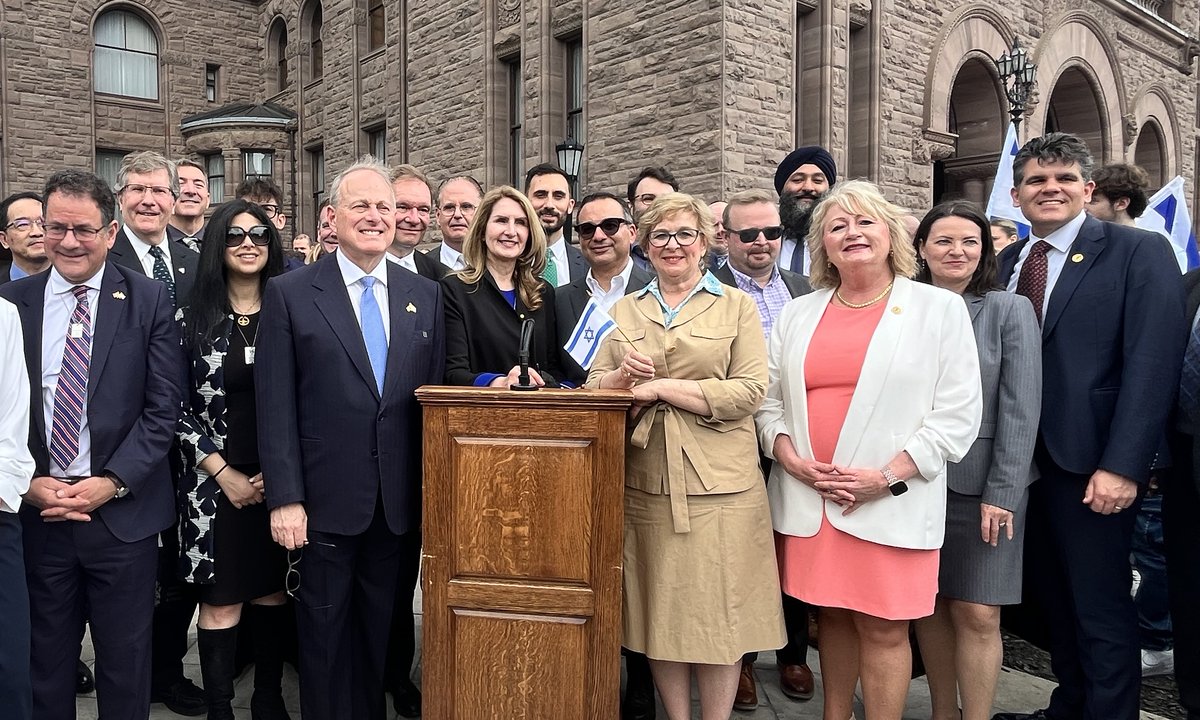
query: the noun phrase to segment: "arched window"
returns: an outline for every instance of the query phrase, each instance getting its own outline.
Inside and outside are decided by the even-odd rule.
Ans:
[[[158,43],[155,33],[149,24],[136,14],[122,10],[111,10],[97,17],[94,34],[95,43],[94,60],[94,88],[96,92],[157,101],[159,95],[158,68]]]
[[[277,18],[272,24],[269,37],[270,57],[275,69],[275,92],[281,92],[287,88],[289,83],[287,50],[288,38],[286,23],[282,18]]]
[[[322,77],[323,71],[323,48],[322,41],[323,21],[321,5],[317,4],[314,9],[310,22],[310,63],[311,77],[314,79]]]

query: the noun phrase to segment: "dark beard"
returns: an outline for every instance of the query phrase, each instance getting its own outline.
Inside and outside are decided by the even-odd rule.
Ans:
[[[824,195],[802,197],[796,193],[787,192],[781,196],[779,206],[781,222],[787,237],[794,238],[802,242],[807,235],[809,230],[812,210]],[[812,200],[808,205],[804,204],[800,200]]]
[[[543,223],[543,229],[545,234],[548,238],[556,233],[564,227],[569,217],[569,213],[559,216],[555,223],[549,226],[548,226]]]

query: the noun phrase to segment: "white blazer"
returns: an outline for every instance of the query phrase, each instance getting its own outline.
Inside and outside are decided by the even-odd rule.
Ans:
[[[822,508],[832,526],[863,540],[899,548],[939,549],[944,538],[947,462],[960,460],[969,450],[979,431],[983,404],[979,364],[972,327],[966,305],[958,294],[897,277],[885,311],[869,344],[862,371],[837,442],[833,463],[847,467],[881,468],[903,450],[909,452],[921,475],[908,480],[909,491],[897,497],[887,494],[863,505],[849,516],[775,462],[768,487],[773,525],[779,533],[802,537],[815,536],[821,524]],[[809,343],[834,291],[826,289],[793,299],[785,306],[775,324],[768,348],[769,383],[765,400],[755,419],[762,449],[770,457],[777,435],[789,434],[797,453],[806,460],[814,458],[809,436],[804,369]]]

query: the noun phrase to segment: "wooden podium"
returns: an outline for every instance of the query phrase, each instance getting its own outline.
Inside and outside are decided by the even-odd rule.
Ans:
[[[632,395],[618,391],[547,390],[521,392],[459,387],[424,387],[417,391],[424,415],[422,715],[431,720],[545,720],[549,719],[610,720],[618,717],[621,608],[625,415]]]

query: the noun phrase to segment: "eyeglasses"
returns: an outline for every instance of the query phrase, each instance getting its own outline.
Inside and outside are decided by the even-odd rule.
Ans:
[[[739,230],[733,230],[727,229],[727,233],[736,233],[742,243],[749,244],[755,242],[761,233],[767,241],[773,241],[781,237],[784,229],[780,226],[771,226],[761,228],[756,227]]]
[[[85,226],[68,226],[57,223],[49,223],[44,225],[46,236],[52,240],[59,241],[65,238],[68,232],[72,232],[78,241],[85,242],[89,242],[96,239],[103,229],[93,228]]]
[[[448,217],[452,217],[459,212],[465,217],[472,216],[477,209],[476,205],[469,203],[454,204],[448,203],[439,207],[439,211]]]
[[[674,233],[661,230],[651,232],[648,239],[651,246],[658,248],[665,247],[673,238],[680,247],[691,246],[698,238],[700,234],[698,230],[690,228],[681,228]]]
[[[644,194],[638,195],[634,197],[635,202],[645,205],[649,205],[657,199],[657,194],[646,193]]]
[[[576,225],[576,229],[582,239],[591,240],[593,237],[597,228],[603,231],[605,235],[610,237],[617,233],[624,224],[633,224],[623,218],[607,218],[597,223],[587,222]]]
[[[276,204],[270,203],[261,204],[257,203],[259,207],[265,211],[269,218],[275,218],[280,212],[280,206]]]
[[[270,242],[270,227],[263,225],[255,225],[248,230],[235,226],[231,227],[227,230],[226,237],[226,247],[240,247],[248,235],[253,243],[258,246],[267,246]]]
[[[34,226],[45,229],[45,221],[40,218],[34,219],[20,218],[7,224],[4,229],[12,228],[23,232],[29,230]]]
[[[164,200],[168,198],[174,199],[176,195],[175,191],[171,188],[166,186],[151,186],[139,184],[126,184],[120,191],[120,193],[128,192],[132,194],[144,196],[148,191],[155,199]]]
[[[300,573],[297,567],[302,558],[303,552],[303,547],[293,550],[287,551],[287,570],[285,574],[285,591],[290,597],[295,598],[300,586]]]

